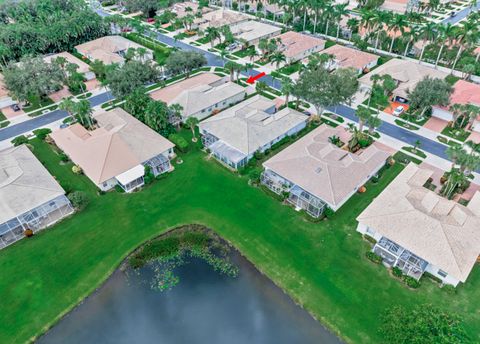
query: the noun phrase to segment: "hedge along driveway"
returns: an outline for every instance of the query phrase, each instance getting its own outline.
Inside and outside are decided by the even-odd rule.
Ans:
[[[418,291],[410,291],[400,282],[388,276],[386,269],[370,262],[365,258],[367,246],[355,231],[355,217],[402,169],[402,165],[396,165],[387,171],[377,185],[369,185],[366,194],[357,194],[335,215],[334,219],[316,224],[310,223],[292,209],[267,196],[260,189],[247,186],[246,179],[238,177],[213,161],[207,161],[203,153],[195,151],[183,156],[184,163],[176,167],[172,174],[135,194],[110,193],[96,197],[94,187],[85,177],[72,175],[69,165],[59,165],[59,159],[45,143],[34,141],[35,152],[62,184],[69,188],[86,190],[92,197],[91,204],[83,211],[31,239],[26,239],[0,252],[0,343],[24,342],[38,335],[100,285],[130,252],[146,240],[160,234],[168,229],[182,224],[197,223],[208,226],[230,241],[252,262],[314,315],[350,343],[375,343],[381,340],[378,335],[379,315],[385,308],[397,303],[410,307],[420,303],[429,302],[445,309],[463,314],[467,320],[469,334],[478,340],[480,291],[480,275],[477,267],[467,285],[460,288],[457,295],[449,295],[428,281]]]

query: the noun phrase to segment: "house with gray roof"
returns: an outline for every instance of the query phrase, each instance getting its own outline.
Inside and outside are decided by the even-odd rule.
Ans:
[[[478,190],[466,206],[445,198],[423,186],[434,173],[430,170],[410,163],[357,218],[358,224],[357,231],[375,239],[376,243],[373,248],[373,252],[382,257],[384,263],[390,266],[399,268],[406,275],[418,280],[426,271],[440,279],[443,283],[455,286],[460,282],[465,282],[480,255],[480,194]]]
[[[212,156],[233,169],[237,169],[246,165],[256,152],[263,152],[277,142],[288,136],[294,135],[305,127],[308,120],[307,116],[295,110],[287,108],[277,111],[275,102],[260,95],[256,95],[203,121],[199,125],[203,145],[210,150]]]
[[[36,232],[57,222],[74,211],[62,188],[33,154],[25,144],[0,151],[0,249],[5,247],[23,238],[24,232],[28,229]]]
[[[335,211],[339,209],[351,196],[384,166],[390,154],[372,145],[355,154],[344,150],[329,142],[329,138],[333,136],[340,136],[342,128],[333,128],[326,125],[321,125],[262,164],[265,169],[261,177],[261,182],[276,194],[288,193],[287,201],[291,203],[297,210],[304,209],[310,216],[319,217],[327,207]]]

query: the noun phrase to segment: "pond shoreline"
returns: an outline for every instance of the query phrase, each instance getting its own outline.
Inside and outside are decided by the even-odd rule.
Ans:
[[[179,225],[170,228],[160,234],[157,234],[132,250],[121,259],[120,262],[107,272],[104,279],[84,297],[63,312],[48,325],[37,335],[30,340],[31,343],[46,335],[60,322],[67,317],[80,306],[88,300],[100,292],[112,278],[117,271],[124,273],[129,269],[133,269],[128,260],[142,250],[147,245],[152,242],[168,237],[176,232],[178,233],[194,231],[201,231],[212,237],[216,240],[225,245],[243,258],[251,268],[267,279],[286,296],[298,307],[308,314],[311,318],[327,331],[336,336],[341,341],[347,343],[346,339],[337,331],[326,323],[321,321],[283,288],[279,285],[265,273],[235,246],[232,243],[221,236],[214,230],[202,224],[195,223],[193,224]]]

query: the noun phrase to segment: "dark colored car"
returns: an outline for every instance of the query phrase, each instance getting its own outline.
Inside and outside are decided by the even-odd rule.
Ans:
[[[12,107],[11,108],[16,112],[21,110],[20,106],[18,104],[14,104],[10,106]]]

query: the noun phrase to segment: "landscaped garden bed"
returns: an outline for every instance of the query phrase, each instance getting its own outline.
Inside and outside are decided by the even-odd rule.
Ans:
[[[408,146],[406,146],[402,147],[402,151],[403,150],[420,157],[421,158],[426,158],[426,154],[422,151],[417,148],[412,147]]]
[[[403,121],[398,119],[395,119],[395,123],[400,126],[406,129],[413,130],[417,130],[420,128],[416,126]]]
[[[448,136],[462,142],[466,140],[471,133],[471,132],[465,130],[461,128],[451,127],[452,126],[448,126],[443,129],[441,133],[446,136]]]

